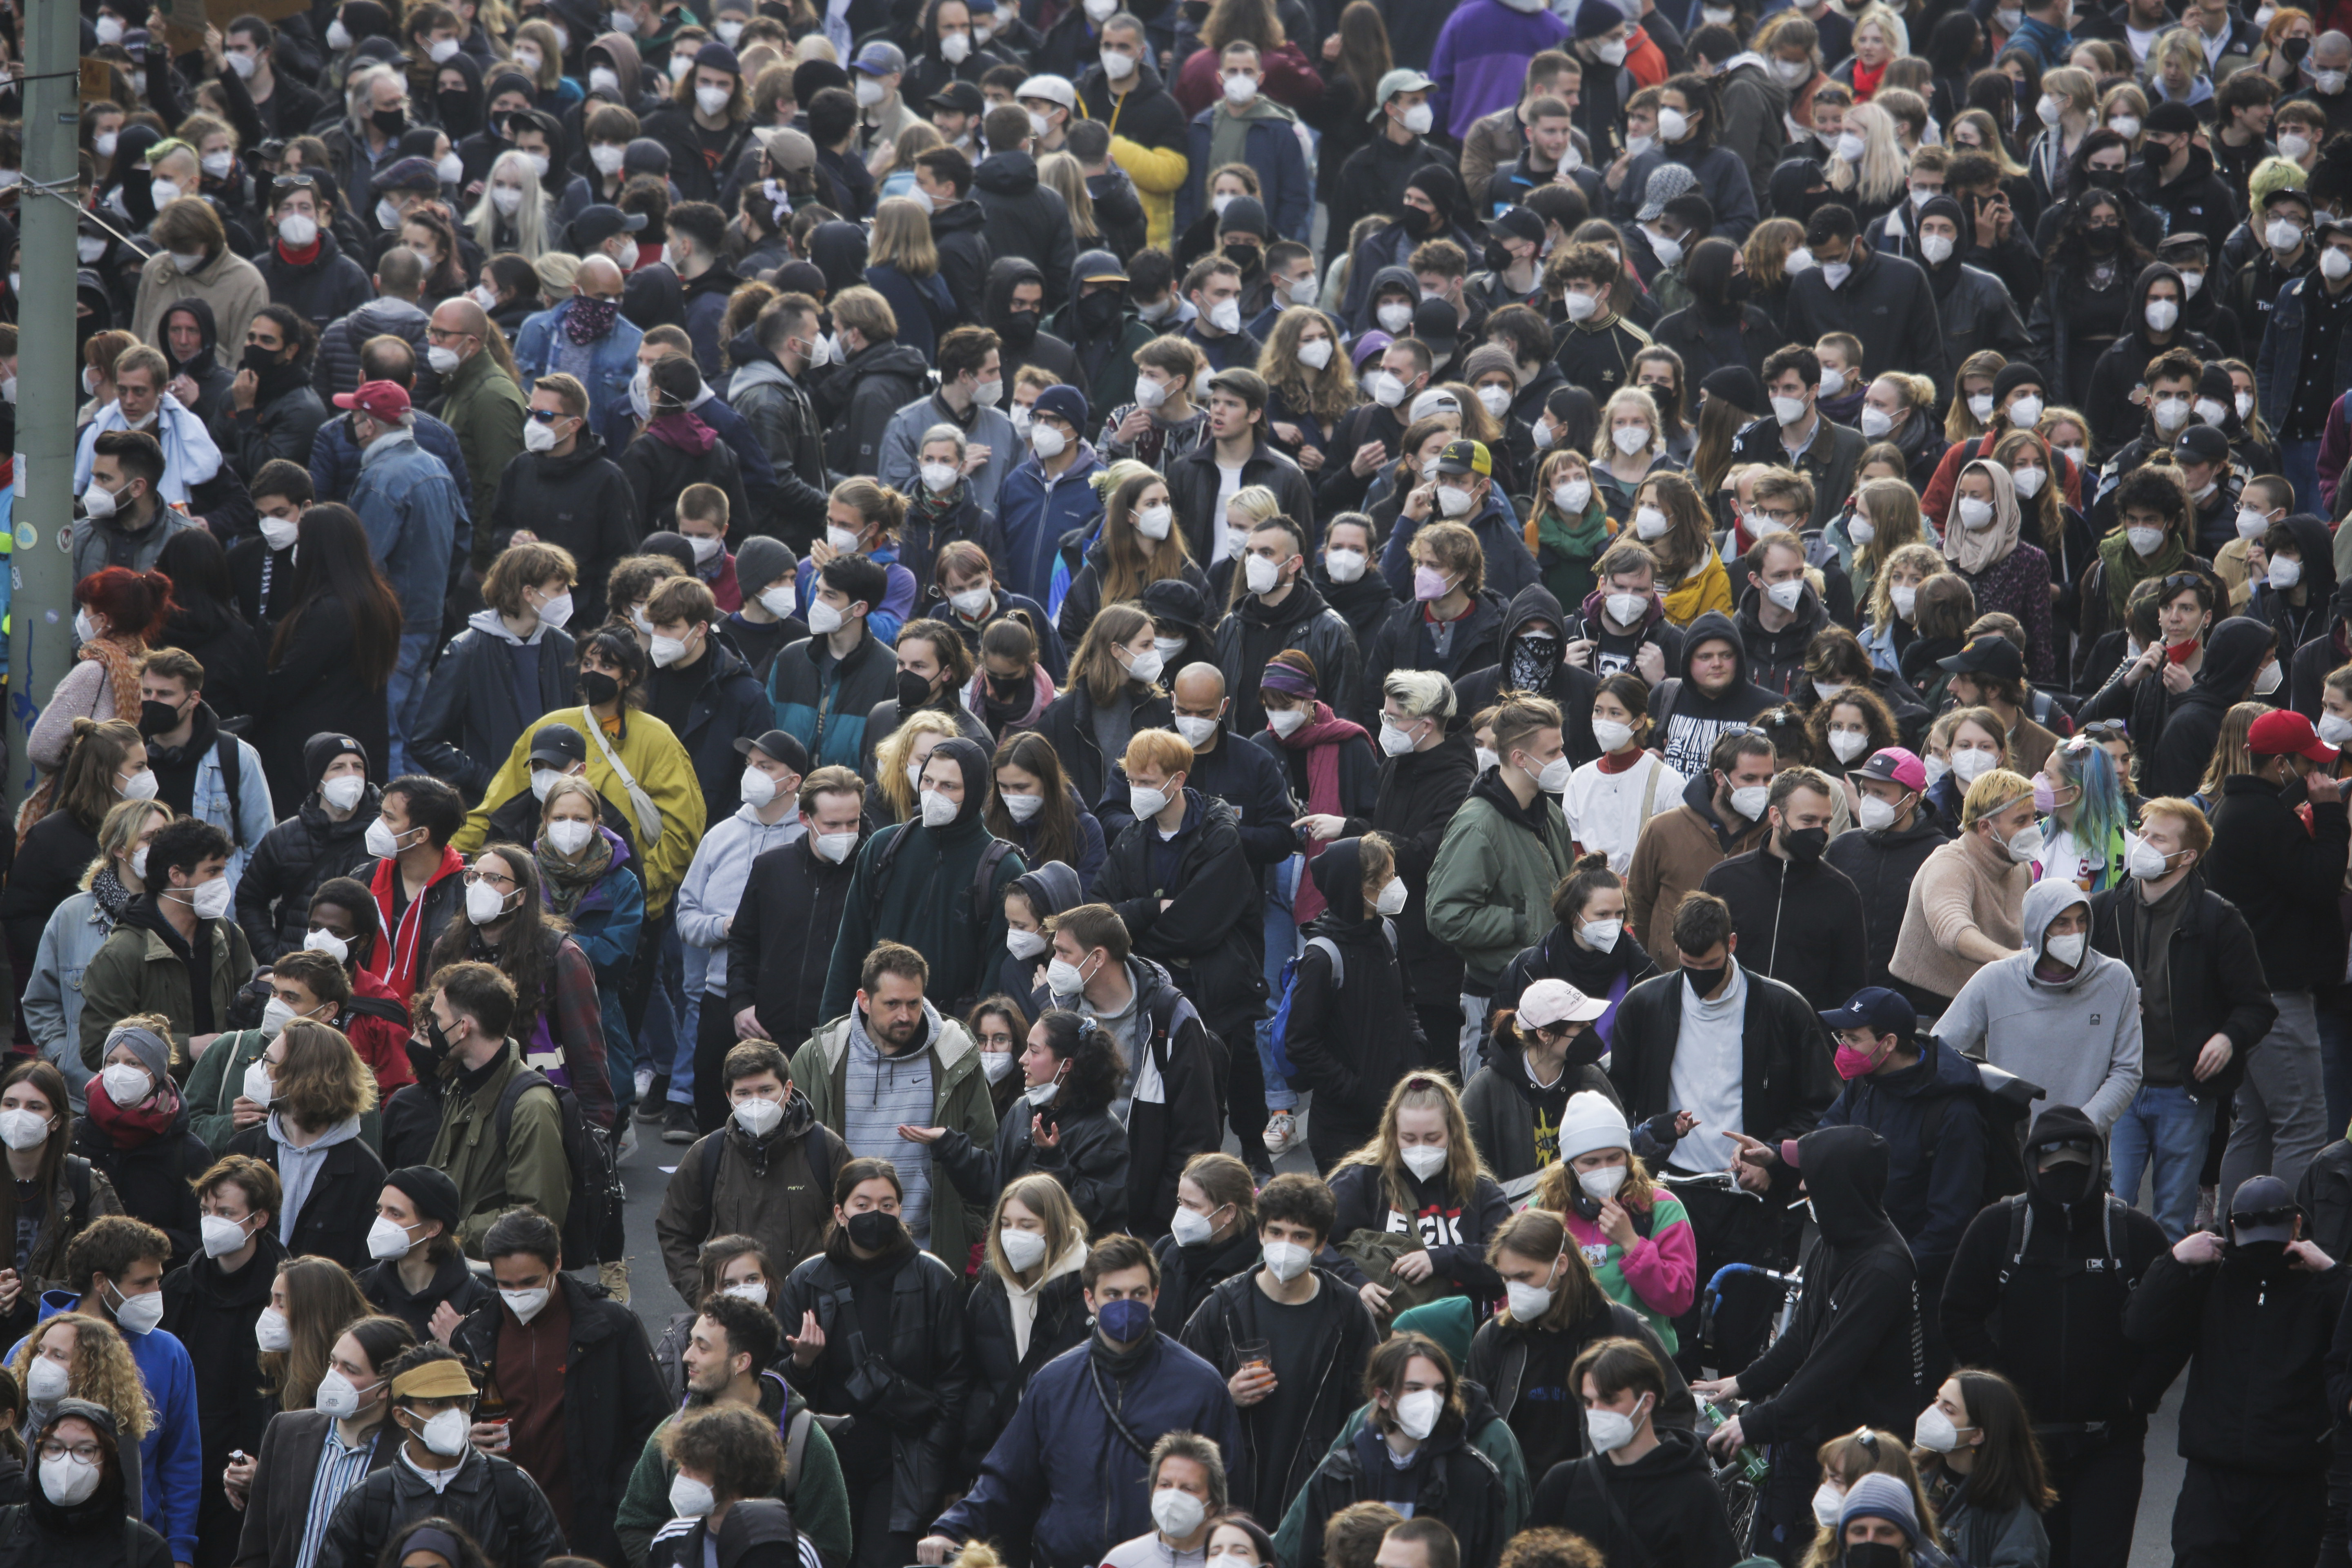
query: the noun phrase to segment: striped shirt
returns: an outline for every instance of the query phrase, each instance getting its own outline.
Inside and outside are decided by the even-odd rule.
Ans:
[[[313,1568],[329,1520],[344,1494],[360,1484],[367,1476],[378,1433],[371,1429],[356,1447],[345,1447],[338,1432],[339,1423],[331,1421],[327,1427],[299,1556],[293,1568]]]

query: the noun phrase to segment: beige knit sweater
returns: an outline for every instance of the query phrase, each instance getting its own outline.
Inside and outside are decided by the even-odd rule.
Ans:
[[[1890,969],[1896,978],[1949,998],[1983,965],[1961,956],[1957,946],[1961,932],[1972,928],[1989,941],[2011,951],[2022,948],[2021,904],[2032,877],[2030,865],[2012,861],[2003,848],[1992,846],[1986,834],[1971,830],[1931,852],[1912,882]]]

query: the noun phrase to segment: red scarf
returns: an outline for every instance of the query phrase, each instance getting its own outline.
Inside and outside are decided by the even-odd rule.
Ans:
[[[1598,759],[1599,770],[1603,775],[1612,775],[1623,773],[1647,759],[1649,753],[1640,747],[1628,750],[1622,762],[1615,753],[1605,753]]]
[[[1853,61],[1853,86],[1855,101],[1868,101],[1877,90],[1885,68],[1884,64],[1875,72],[1868,69],[1857,60]]]
[[[323,237],[315,237],[310,246],[299,248],[289,246],[282,239],[276,241],[276,247],[281,258],[289,264],[296,266],[308,266],[318,258],[323,245]]]
[[[1339,795],[1339,750],[1350,738],[1370,741],[1366,731],[1354,722],[1335,716],[1327,702],[1317,700],[1309,721],[1287,736],[1277,736],[1278,743],[1286,750],[1306,752],[1308,784],[1307,813],[1345,816]],[[1304,926],[1325,910],[1326,900],[1310,877],[1302,875],[1294,897],[1293,910],[1297,924]],[[1326,841],[1309,840],[1304,850],[1310,862],[1328,847]]]
[[[443,879],[462,871],[465,860],[454,848],[445,847],[443,858],[419,896],[410,901],[394,929],[392,912],[400,873],[397,856],[379,862],[370,882],[383,928],[394,931],[392,942],[378,941],[365,972],[384,982],[397,998],[414,994],[424,926],[423,907],[432,888]]]
[[[180,1115],[181,1102],[176,1088],[167,1079],[140,1105],[127,1110],[116,1107],[106,1091],[102,1077],[94,1075],[87,1086],[88,1114],[114,1148],[126,1151],[143,1147],[171,1130]]]

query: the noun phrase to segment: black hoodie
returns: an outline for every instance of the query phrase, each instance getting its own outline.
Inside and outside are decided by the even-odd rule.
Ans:
[[[1568,1529],[1601,1548],[1605,1562],[1674,1564],[1678,1568],[1727,1568],[1742,1555],[1732,1536],[1703,1441],[1690,1430],[1656,1426],[1657,1447],[1635,1461],[1620,1467],[1603,1456],[1591,1456],[1550,1466],[1536,1485],[1528,1525]]]
[[[1327,905],[1307,929],[1295,976],[1285,1042],[1296,1080],[1316,1090],[1318,1114],[1309,1121],[1309,1144],[1317,1167],[1327,1170],[1377,1132],[1381,1113],[1394,1083],[1427,1059],[1424,1036],[1415,1011],[1416,994],[1396,956],[1395,937],[1387,921],[1364,907],[1360,837],[1333,841],[1307,868]],[[1345,983],[1335,982],[1333,963],[1322,942],[1338,948]]]
[[[971,195],[986,214],[988,239],[1000,259],[1024,258],[1041,269],[1045,289],[1045,310],[1052,311],[1062,304],[1076,252],[1075,234],[1066,204],[1058,192],[1042,185],[1035,159],[1024,151],[997,152],[982,161],[974,173]]]
[[[1314,661],[1318,694],[1338,718],[1352,718],[1365,702],[1377,709],[1380,697],[1361,690],[1362,660],[1348,623],[1302,574],[1279,604],[1269,605],[1254,594],[1245,595],[1214,633],[1214,660],[1223,669],[1232,703],[1232,724],[1235,733],[1252,738],[1267,727],[1258,683],[1273,656],[1295,647]]]
[[[2090,1120],[2075,1107],[2053,1106],[2041,1111],[2025,1141],[2026,1194],[1983,1209],[1969,1225],[1948,1270],[1940,1305],[1943,1331],[1958,1364],[1991,1368],[2009,1377],[2043,1424],[2114,1423],[2119,1438],[2141,1427],[2179,1368],[2179,1355],[2150,1355],[2122,1334],[2126,1305],[2152,1262],[2169,1248],[2160,1226],[2150,1216],[2109,1195],[2095,1173],[2104,1168],[2105,1141]],[[2100,1152],[2101,1164],[2038,1170],[2041,1148],[2073,1140],[2089,1140]],[[2084,1435],[2058,1434],[2060,1458],[2083,1451]],[[2031,1225],[2016,1241],[2021,1205],[2030,1211]]]
[[[1772,697],[1749,679],[1748,656],[1739,632],[1731,618],[1719,612],[1708,612],[1696,617],[1685,630],[1682,658],[1674,675],[1653,690],[1651,707],[1655,733],[1664,736],[1664,755],[1668,765],[1688,779],[1706,773],[1713,744],[1722,734],[1745,727],[1773,702]],[[1735,655],[1735,679],[1719,693],[1707,694],[1691,679],[1691,659],[1703,644],[1714,641],[1727,642]]]
[[[1830,613],[1810,583],[1805,582],[1793,619],[1780,632],[1768,631],[1759,617],[1764,591],[1750,585],[1740,590],[1736,621],[1748,658],[1744,676],[1776,700],[1789,700],[1808,688],[1804,659],[1807,649],[1830,622]]]
[[[1739,1376],[1742,1393],[1756,1399],[1740,1415],[1749,1442],[1796,1442],[1806,1447],[1862,1425],[1899,1431],[1919,1413],[1924,1382],[1916,1272],[1909,1247],[1882,1206],[1889,1163],[1887,1143],[1868,1129],[1841,1125],[1811,1131],[1798,1140],[1798,1167],[1820,1232],[1802,1258],[1803,1283],[1791,1327]]]
[[[1005,384],[1010,385],[1021,368],[1034,364],[1086,391],[1074,349],[1063,339],[1043,329],[1044,310],[1033,321],[1013,310],[1013,289],[1027,282],[1050,287],[1047,273],[1024,254],[1000,255],[988,268],[984,281],[983,323],[1000,335]],[[992,235],[997,221],[992,212],[990,222]]]
[[[2294,589],[2284,593],[2271,588],[2265,580],[2257,579],[2246,616],[2268,622],[2278,632],[2278,648],[2282,661],[2290,659],[2294,649],[2328,631],[2335,611],[2334,600],[2337,584],[2331,536],[2326,522],[2308,513],[2297,513],[2284,520],[2284,526],[2294,535],[2301,556],[2301,575]],[[2273,701],[2283,693],[2273,692]]]
[[[2233,616],[2215,626],[2191,688],[2173,703],[2152,749],[2143,751],[2141,791],[2144,797],[2165,795],[2185,796],[2197,792],[2218,740],[2222,720],[2230,707],[2249,698],[2251,682],[2278,639],[2271,624],[2247,616]],[[2284,685],[2273,697],[2284,704]]]
[[[1494,637],[1492,662],[1462,677],[1458,689],[1457,712],[1474,714],[1496,703],[1505,689],[1530,690],[1557,703],[1563,718],[1563,739],[1568,757],[1578,765],[1598,759],[1602,751],[1591,731],[1591,712],[1599,684],[1597,676],[1563,661],[1571,620],[1550,590],[1538,584],[1523,587],[1511,600]]]
[[[2147,363],[2172,348],[2184,348],[2202,362],[2221,358],[2221,351],[2210,339],[2177,321],[2170,336],[2163,344],[2151,341],[2145,313],[2148,291],[2153,283],[2168,279],[2183,288],[2179,270],[2165,263],[2151,262],[2136,278],[2123,318],[2126,330],[2101,353],[2093,368],[2084,409],[2090,413],[2094,457],[2111,454],[2145,430],[2149,416],[2127,395],[2144,381]]]

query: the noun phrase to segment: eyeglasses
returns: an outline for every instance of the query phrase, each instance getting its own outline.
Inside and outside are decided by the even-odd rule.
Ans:
[[[478,869],[468,869],[463,873],[464,883],[468,886],[480,882],[488,882],[495,887],[501,886],[510,889],[518,885],[515,879],[505,874]]]
[[[68,1445],[54,1440],[46,1440],[39,1445],[38,1455],[44,1460],[62,1459],[68,1457],[94,1466],[101,1461],[102,1448],[96,1443]]]
[[[2122,719],[2108,719],[2087,722],[2083,726],[2082,736],[2095,741],[2128,738],[2127,722]]]

